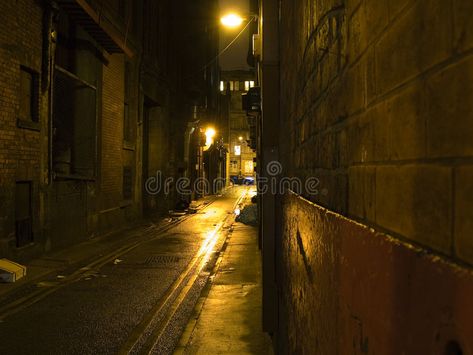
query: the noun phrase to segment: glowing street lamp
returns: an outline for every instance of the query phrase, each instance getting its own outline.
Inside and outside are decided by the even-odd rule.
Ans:
[[[213,138],[215,137],[216,133],[215,129],[211,127],[210,127],[206,129],[205,133],[206,139],[206,143],[204,144],[208,147],[213,144]]]
[[[244,19],[240,16],[237,14],[233,13],[229,13],[221,18],[221,22],[225,27],[234,28],[238,27],[243,23]]]

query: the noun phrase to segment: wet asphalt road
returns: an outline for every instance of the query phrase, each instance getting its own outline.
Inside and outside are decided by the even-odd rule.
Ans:
[[[194,268],[188,268],[206,245],[209,259],[215,259],[215,250],[221,246],[229,223],[233,220],[233,206],[246,189],[241,187],[233,189],[196,214],[189,217],[154,240],[147,241],[134,249],[109,261],[99,268],[83,269],[78,278],[63,284],[69,278],[44,280],[33,287],[37,290],[44,289],[51,293],[36,300],[26,308],[16,310],[9,316],[0,321],[0,354],[108,354],[149,352],[162,354],[171,353],[188,319],[194,304],[209,275],[209,260],[203,270],[198,269],[198,262]],[[182,302],[178,302],[178,294],[189,281],[193,281]],[[171,317],[172,302],[179,305]],[[176,298],[168,293],[174,286]],[[154,327],[163,329],[152,336]],[[168,320],[167,327],[162,326],[167,316]],[[169,303],[162,303],[168,294]],[[182,274],[186,267],[190,274]],[[183,282],[175,284],[181,277]],[[226,219],[227,225],[221,224]]]

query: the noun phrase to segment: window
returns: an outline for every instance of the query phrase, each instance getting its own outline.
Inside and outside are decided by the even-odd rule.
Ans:
[[[19,104],[19,119],[25,121],[38,122],[38,107],[37,78],[37,74],[30,70],[24,67],[20,67],[20,81]]]
[[[245,83],[245,91],[248,91],[250,87],[250,82],[249,81],[245,81],[244,85]]]
[[[229,81],[230,87],[230,91],[234,91],[234,82],[233,81]]]
[[[254,164],[252,160],[246,160],[244,163],[244,170],[245,174],[253,174],[254,170]]]
[[[239,145],[235,145],[234,148],[234,153],[236,156],[240,156],[241,154],[241,146]]]
[[[125,62],[125,73],[124,87],[125,85],[124,92],[124,107],[123,138],[124,142],[134,142],[133,135],[133,128],[130,115],[130,110],[131,82],[130,78],[131,74],[131,65],[129,62]]]
[[[225,91],[225,85],[224,81],[220,81],[220,90],[221,92]]]
[[[234,83],[235,87],[235,91],[239,91],[240,89],[240,84],[239,86],[240,82],[239,81],[235,81]]]
[[[250,88],[253,88],[255,86],[255,82],[254,81],[250,81]]]

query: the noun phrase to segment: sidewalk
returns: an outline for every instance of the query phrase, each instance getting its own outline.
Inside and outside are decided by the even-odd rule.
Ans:
[[[257,228],[236,223],[233,226],[233,231],[227,238],[227,245],[216,267],[216,273],[207,290],[201,297],[195,309],[193,317],[187,327],[174,354],[273,354],[270,337],[262,331],[262,309],[261,305],[262,293],[261,268],[261,256],[257,246]]]

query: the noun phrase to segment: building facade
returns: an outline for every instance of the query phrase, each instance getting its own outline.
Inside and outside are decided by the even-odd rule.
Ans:
[[[220,90],[223,96],[222,99],[226,104],[227,109],[228,107],[227,125],[229,161],[229,177],[239,177],[254,176],[256,163],[255,161],[256,155],[255,151],[251,148],[250,139],[250,129],[246,113],[242,107],[242,95],[248,92],[249,89],[255,87],[256,80],[253,71],[232,70],[234,71],[221,71]]]
[[[215,22],[216,1],[195,1],[195,9],[185,13],[172,1],[86,1],[66,0],[50,1],[22,0],[14,2],[2,2],[0,6],[1,119],[0,132],[0,255],[20,260],[117,230],[146,213],[163,213],[172,208],[179,197],[174,191],[164,194],[162,189],[146,184],[150,177],[175,178],[186,174],[185,134],[188,121],[192,120],[193,107],[197,106],[204,115],[215,109],[218,86],[215,66],[202,68],[215,54],[216,40],[206,32]],[[200,33],[198,42],[192,39],[195,33]]]

